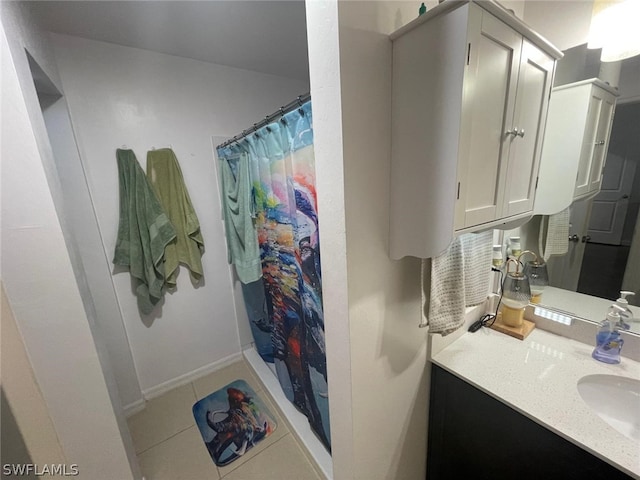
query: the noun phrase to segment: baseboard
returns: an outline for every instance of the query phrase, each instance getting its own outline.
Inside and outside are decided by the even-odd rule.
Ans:
[[[195,380],[225,367],[242,359],[242,353],[239,352],[214,362],[155,386],[142,390],[143,398],[147,401],[158,397],[167,392],[176,388],[187,384]]]
[[[145,401],[142,397],[141,399],[135,401],[123,407],[124,414],[126,418],[128,418],[145,409]]]
[[[245,359],[263,385],[266,392],[275,404],[291,432],[305,448],[305,454],[317,473],[320,477],[329,480],[333,479],[333,464],[331,456],[310,428],[308,420],[286,397],[276,377],[254,348],[250,347],[242,351]]]

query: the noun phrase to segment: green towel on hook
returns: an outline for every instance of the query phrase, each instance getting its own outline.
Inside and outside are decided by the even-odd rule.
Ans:
[[[164,274],[163,258],[165,253],[165,248],[176,236],[175,230],[164,211],[136,158],[133,151],[118,149],[116,153],[119,176],[120,202],[120,217],[113,264],[128,267],[131,275],[139,281],[136,290],[139,310],[144,314],[149,314],[163,296]]]
[[[176,238],[168,244],[165,250],[165,275],[166,283],[171,287],[176,285],[179,264],[183,263],[189,268],[191,276],[194,282],[199,282],[203,276],[201,257],[204,251],[204,245],[199,222],[186,188],[178,161],[173,151],[169,148],[149,151],[147,155],[147,176],[155,191],[160,202],[176,230]]]

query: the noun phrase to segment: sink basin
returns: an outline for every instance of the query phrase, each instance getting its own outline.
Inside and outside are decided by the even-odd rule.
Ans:
[[[640,381],[630,378],[612,375],[589,375],[579,379],[577,389],[582,398],[597,415],[619,432],[633,440],[640,441]]]

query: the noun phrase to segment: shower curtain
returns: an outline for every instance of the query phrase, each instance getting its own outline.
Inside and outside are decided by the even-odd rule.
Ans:
[[[308,417],[311,427],[328,449],[330,448],[329,414],[320,261],[317,204],[316,195],[311,102],[309,101],[240,141],[217,151],[220,161],[229,161],[232,167],[241,152],[248,155],[252,179],[257,231],[262,267],[262,277],[268,314],[268,325],[256,325],[261,332],[269,331],[274,362],[279,381],[287,398]],[[254,284],[245,294],[256,288]],[[256,303],[246,298],[245,303]]]

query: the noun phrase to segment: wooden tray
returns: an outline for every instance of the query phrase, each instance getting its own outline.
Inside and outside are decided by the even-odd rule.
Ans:
[[[490,328],[500,332],[516,338],[520,340],[524,340],[531,332],[535,327],[535,323],[527,320],[523,320],[523,324],[519,327],[514,327],[508,326],[503,323],[501,314],[498,314],[498,316],[493,324]]]

